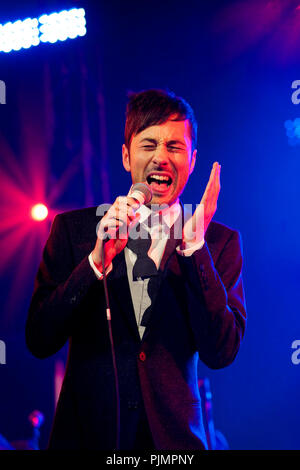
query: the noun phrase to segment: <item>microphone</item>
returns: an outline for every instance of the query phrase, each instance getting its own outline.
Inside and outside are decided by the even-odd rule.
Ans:
[[[145,183],[134,183],[131,187],[127,196],[134,199],[138,205],[134,210],[136,211],[144,204],[148,204],[152,199],[153,194],[151,189],[149,185]],[[118,233],[119,229],[112,228],[108,229],[109,228],[105,229],[106,238],[102,239],[105,244],[110,238],[116,238],[116,234]]]
[[[136,210],[142,205],[144,204],[148,204],[152,199],[153,194],[151,189],[149,185],[145,183],[136,183],[132,185],[128,194],[128,196],[134,199],[139,203],[139,207]]]

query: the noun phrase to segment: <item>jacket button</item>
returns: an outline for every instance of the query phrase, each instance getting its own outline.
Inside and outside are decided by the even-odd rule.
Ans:
[[[140,351],[139,358],[143,363],[146,359],[146,355],[145,352],[142,351],[141,353]]]

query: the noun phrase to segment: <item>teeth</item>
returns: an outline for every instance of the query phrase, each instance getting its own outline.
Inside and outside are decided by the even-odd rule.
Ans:
[[[169,179],[170,178],[166,176],[156,175],[151,175],[150,178],[159,180],[164,181],[168,181]]]

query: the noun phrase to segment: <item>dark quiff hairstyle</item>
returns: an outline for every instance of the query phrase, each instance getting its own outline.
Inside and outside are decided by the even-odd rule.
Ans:
[[[195,118],[194,112],[190,105],[181,97],[176,96],[173,92],[167,90],[157,89],[149,89],[137,93],[131,92],[128,93],[129,100],[127,104],[126,112],[125,133],[125,144],[129,152],[132,137],[138,134],[150,126],[163,124],[173,115],[172,120],[177,121],[189,120],[190,128],[190,133],[193,152],[197,145],[197,122]]]

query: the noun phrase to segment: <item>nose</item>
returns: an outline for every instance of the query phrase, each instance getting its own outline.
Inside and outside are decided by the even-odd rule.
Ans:
[[[153,157],[152,161],[159,166],[163,166],[167,164],[169,160],[168,153],[167,149],[162,145],[157,146],[157,147]]]

